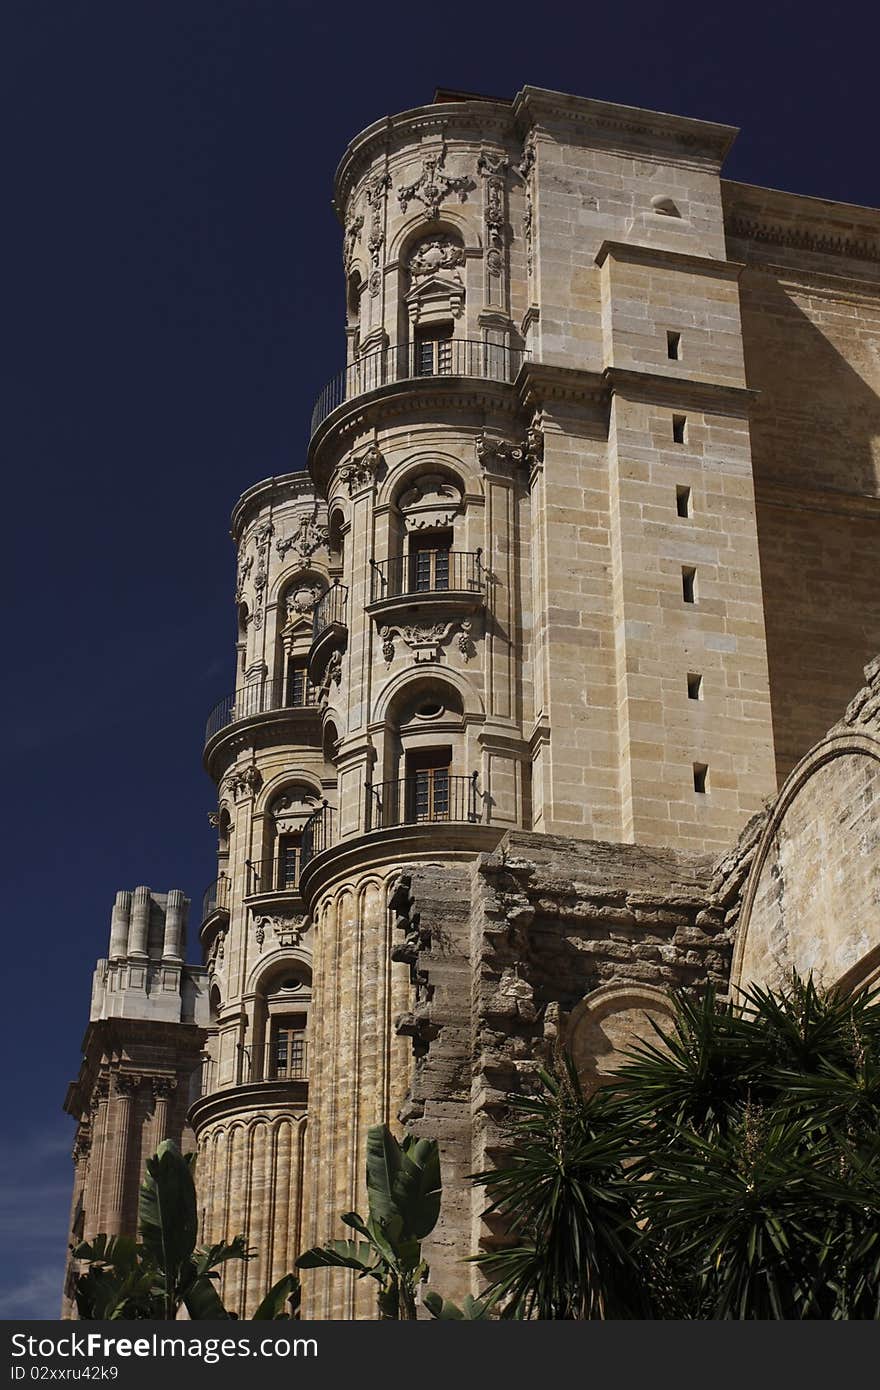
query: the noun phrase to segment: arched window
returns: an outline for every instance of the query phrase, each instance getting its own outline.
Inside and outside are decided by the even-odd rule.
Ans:
[[[463,585],[455,542],[456,525],[463,522],[463,483],[447,470],[428,470],[403,485],[396,496],[393,516],[392,545],[397,552],[389,561],[385,597],[406,593],[422,593],[443,591]]]
[[[275,795],[269,806],[269,840],[264,857],[258,868],[258,880],[253,892],[297,892],[302,863],[303,828],[322,802],[310,788],[300,785],[292,785]]]
[[[269,974],[258,982],[252,1063],[252,1080],[265,1080],[300,1081],[308,1078],[308,1034],[312,992],[311,972],[307,963],[300,959],[275,962]]]
[[[319,576],[301,574],[285,587],[279,600],[276,666],[276,703],[278,707],[295,708],[311,705],[314,701],[315,693],[309,683],[307,674],[309,649],[313,630],[313,610],[327,587]]]
[[[461,697],[455,688],[436,678],[427,678],[405,688],[390,707],[385,744],[385,780],[372,788],[373,827],[430,822],[479,820],[479,806],[475,778],[465,764],[464,718]]]

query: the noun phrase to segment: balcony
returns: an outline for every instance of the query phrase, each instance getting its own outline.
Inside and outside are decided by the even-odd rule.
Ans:
[[[206,723],[205,738],[206,748],[222,730],[232,724],[269,712],[284,710],[300,710],[317,711],[320,691],[305,680],[289,681],[262,682],[243,687],[222,699],[211,712]]]
[[[386,347],[361,357],[333,378],[320,394],[314,408],[311,421],[312,435],[329,415],[342,404],[383,386],[440,377],[458,378],[462,377],[506,383],[514,381],[527,355],[525,350],[479,341],[451,339],[444,344],[444,352],[426,355],[413,343]]]
[[[481,549],[474,552],[459,552],[442,549],[418,549],[405,556],[397,556],[381,562],[371,561],[371,580],[370,611],[385,613],[396,607],[412,608],[439,602],[446,608],[456,611],[475,610],[485,603],[485,573],[481,564]]]
[[[475,824],[483,822],[481,798],[477,788],[477,773],[467,776],[451,776],[442,769],[430,774],[420,774],[370,786],[367,801],[365,832],[403,826],[453,822]]]
[[[203,896],[202,905],[202,920],[203,924],[217,912],[229,912],[229,906],[231,879],[226,875],[222,875],[208,886]]]
[[[302,859],[302,844],[289,846],[283,854],[257,861],[247,860],[246,896],[250,898],[276,894],[285,894],[289,895],[297,893]]]
[[[201,1065],[200,1093],[203,1098],[223,1089],[272,1082],[305,1082],[308,1078],[308,1055],[306,1038],[288,1038],[261,1045],[239,1046],[236,1065],[231,1074],[227,1069],[222,1076],[217,1062],[206,1058]]]
[[[313,647],[329,629],[346,630],[347,626],[346,612],[348,588],[337,581],[325,593],[314,607],[312,641]]]

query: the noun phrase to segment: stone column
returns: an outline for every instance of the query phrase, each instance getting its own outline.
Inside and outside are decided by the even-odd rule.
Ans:
[[[181,960],[183,956],[184,920],[185,898],[181,890],[170,890],[167,896],[163,949],[162,956],[163,960]]]
[[[154,1102],[153,1146],[155,1151],[168,1136],[168,1118],[169,1104],[177,1085],[176,1079],[171,1077],[154,1077],[152,1083]]]
[[[111,930],[109,956],[111,960],[124,959],[127,952],[132,898],[132,894],[125,890],[121,890],[117,893],[111,919]]]
[[[112,1123],[109,1138],[108,1200],[106,1229],[108,1234],[117,1235],[123,1233],[126,1174],[130,1135],[132,1097],[142,1079],[136,1074],[117,1073],[114,1078],[114,1091],[111,1111]]]
[[[149,887],[139,886],[134,891],[132,901],[131,920],[128,945],[128,955],[146,958],[148,953],[148,939],[151,902],[151,895]]]
[[[109,1078],[102,1076],[96,1081],[90,1104],[90,1125],[92,1137],[92,1148],[87,1175],[87,1182],[84,1200],[85,1211],[84,1238],[90,1239],[100,1232],[100,1214],[99,1205],[103,1188],[102,1179],[106,1146],[107,1115],[109,1106]]]

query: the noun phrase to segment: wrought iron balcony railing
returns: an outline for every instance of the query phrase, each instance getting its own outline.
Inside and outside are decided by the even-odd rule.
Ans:
[[[481,799],[477,787],[477,772],[469,776],[451,776],[443,769],[432,769],[400,779],[372,785],[368,790],[365,831],[411,824],[444,822],[477,823],[481,820]]]
[[[274,856],[255,861],[250,860],[246,861],[247,874],[246,891],[248,896],[266,893],[292,893],[298,890],[299,878],[302,862],[302,842],[298,843],[282,843],[278,851]]]
[[[206,743],[222,729],[230,724],[266,712],[282,709],[310,708],[318,705],[319,689],[298,676],[294,679],[257,683],[243,687],[222,699],[211,712],[206,723],[205,739]]]
[[[311,428],[312,434],[330,413],[343,403],[379,387],[412,379],[441,376],[468,377],[507,383],[513,382],[527,355],[525,350],[480,341],[451,339],[443,343],[443,352],[426,354],[414,343],[390,346],[362,356],[330,381],[319,396],[312,413]]]
[[[371,561],[371,602],[404,595],[437,594],[450,592],[479,594],[483,591],[485,581],[480,558],[483,551],[465,552],[419,549],[408,555],[395,557],[379,562]]]
[[[306,1038],[286,1034],[264,1045],[239,1046],[236,1062],[233,1067],[221,1069],[216,1060],[205,1058],[201,1067],[201,1095],[205,1096],[233,1086],[275,1081],[303,1081],[308,1079],[308,1047]]]
[[[306,823],[302,832],[300,863],[300,872],[311,859],[336,843],[338,836],[338,820],[336,808],[324,804]]]
[[[207,887],[203,896],[202,909],[202,922],[206,921],[214,912],[221,910],[228,911],[231,880],[227,875],[222,875]]]
[[[316,604],[313,613],[313,625],[312,640],[314,644],[326,629],[333,626],[344,628],[347,624],[346,615],[347,597],[348,591],[347,586],[337,582],[330,587]]]

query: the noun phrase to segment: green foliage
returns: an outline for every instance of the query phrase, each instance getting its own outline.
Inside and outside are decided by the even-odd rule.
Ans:
[[[633,1257],[638,1238],[634,1201],[624,1168],[625,1138],[599,1101],[586,1102],[571,1060],[562,1058],[554,1076],[542,1071],[543,1095],[513,1098],[515,1143],[509,1167],[478,1176],[492,1199],[488,1212],[502,1215],[515,1240],[509,1246],[475,1257],[490,1280],[489,1298],[505,1301],[503,1317],[571,1320],[643,1316],[647,1310]]]
[[[191,1319],[224,1319],[229,1317],[216,1289],[217,1268],[227,1260],[251,1258],[242,1235],[204,1249],[197,1249],[197,1208],[192,1155],[183,1155],[175,1143],[169,1139],[148,1162],[139,1197],[139,1243],[130,1238],[101,1235],[72,1249],[74,1258],[88,1263],[88,1268],[75,1278],[75,1297],[80,1319],[174,1319],[183,1306]],[[299,1281],[289,1274],[266,1296],[259,1317],[276,1317],[278,1302],[290,1297]]]
[[[672,1033],[634,1048],[609,1087],[585,1102],[570,1062],[562,1058],[538,1098],[513,1100],[517,1124],[510,1165],[479,1177],[511,1231],[511,1247],[476,1257],[491,1280],[489,1295],[506,1300],[504,1316],[567,1318],[632,1317],[739,1319],[876,1319],[880,1314],[880,1009],[875,995],[840,996],[795,979],[784,991],[748,990],[737,1008],[708,995],[698,1000],[677,996]]]
[[[423,1302],[433,1317],[442,1320],[486,1320],[491,1316],[492,1300],[476,1300],[470,1295],[466,1295],[460,1308],[434,1291],[429,1290],[424,1295]]]
[[[439,1216],[441,1191],[438,1143],[408,1136],[400,1144],[385,1125],[368,1129],[366,1174],[369,1211],[366,1221],[354,1211],[343,1214],[340,1220],[364,1239],[358,1240],[334,1240],[304,1252],[297,1261],[298,1268],[346,1268],[376,1282],[379,1317],[394,1319],[412,1319],[416,1317],[415,1293],[418,1282],[427,1275],[427,1267],[421,1259],[421,1243],[434,1227]]]

